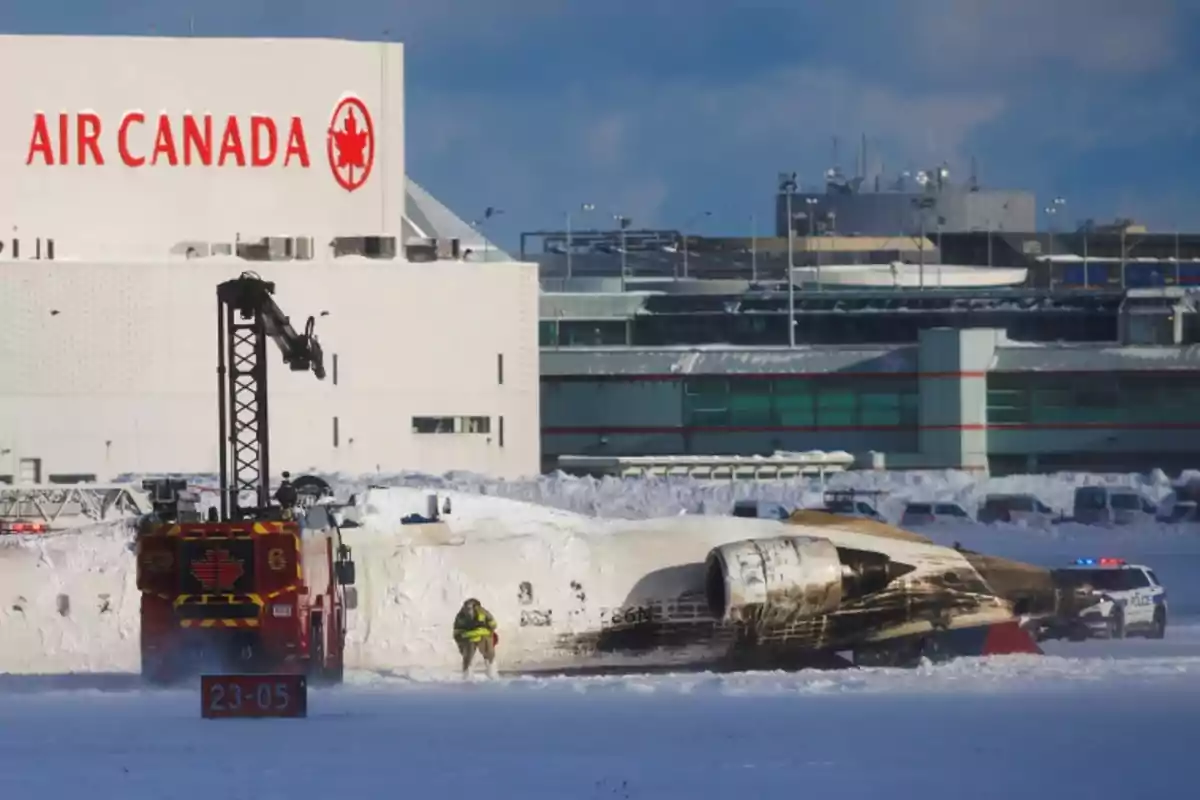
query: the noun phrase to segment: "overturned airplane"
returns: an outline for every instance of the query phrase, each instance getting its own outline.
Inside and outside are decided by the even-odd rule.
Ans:
[[[360,591],[374,597],[390,592],[390,607],[367,601],[349,619],[350,649],[379,656],[384,637],[396,655],[418,656],[422,648],[451,651],[446,625],[464,597],[475,596],[496,615],[500,626],[498,665],[502,674],[587,674],[695,670],[722,671],[875,665],[903,666],[959,656],[1041,652],[1026,627],[1042,617],[1074,615],[1096,601],[1073,587],[1057,584],[1050,569],[945,546],[882,522],[802,509],[783,520],[712,516],[685,516],[633,522],[606,521],[593,532],[564,525],[560,530],[521,532],[521,522],[495,519],[485,533],[456,534],[444,520],[421,520],[402,526],[401,538],[364,528],[344,533],[360,553]]]

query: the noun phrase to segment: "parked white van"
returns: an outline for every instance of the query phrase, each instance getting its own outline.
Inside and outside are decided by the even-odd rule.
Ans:
[[[1092,525],[1125,525],[1149,522],[1155,522],[1158,506],[1135,489],[1115,487],[1095,486],[1086,486],[1075,489],[1073,517],[1075,522]]]

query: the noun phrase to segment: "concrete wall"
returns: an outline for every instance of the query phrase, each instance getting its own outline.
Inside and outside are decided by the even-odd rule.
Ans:
[[[919,346],[920,439],[919,448],[922,458],[929,466],[986,470],[988,465],[987,374],[994,359],[997,343],[1003,332],[991,329],[959,329],[939,328],[920,331]]]
[[[311,236],[319,254],[334,235],[400,235],[405,183],[403,50],[401,45],[327,40],[29,36],[0,36],[0,188],[0,258],[11,257],[11,239],[20,239],[21,258],[33,257],[36,238],[54,238],[57,259],[163,258],[175,243],[191,240],[231,242],[268,236]],[[338,107],[348,97],[363,103],[353,111],[360,134],[370,117],[369,133],[361,137],[363,167],[351,170],[330,130],[346,130],[348,107]],[[199,164],[199,151],[187,139],[184,119],[190,113],[203,133],[205,114],[212,117],[212,166]],[[240,165],[232,155],[218,165],[227,123],[233,116],[245,161]],[[265,166],[253,165],[255,131],[260,157],[270,154],[267,122],[252,127],[254,115],[269,118],[276,134],[274,158]],[[121,152],[123,121],[134,110],[144,116],[125,125],[125,150],[132,159],[146,158],[141,166],[130,166]],[[303,135],[303,159],[291,135],[293,123]],[[95,135],[95,153],[78,139],[81,132]],[[164,115],[168,126],[159,132],[159,115]],[[353,190],[338,184],[339,174]],[[298,152],[287,158],[290,143]]]
[[[42,458],[42,473],[94,473],[102,477],[129,471],[215,472],[217,468],[216,285],[250,267],[277,284],[276,300],[299,330],[312,314],[330,371],[336,353],[339,381],[286,370],[274,345],[269,345],[272,470],[418,470],[436,473],[458,468],[509,478],[536,473],[539,467],[539,424],[536,267],[530,264],[438,262],[426,264],[377,263],[358,260],[251,264],[243,261],[201,259],[172,263],[0,262],[0,474],[16,474],[20,458]],[[485,415],[491,417],[491,434],[413,434],[412,416]],[[504,355],[504,384],[498,384],[497,355]],[[339,418],[339,445],[333,446],[333,417]],[[499,418],[504,417],[504,444],[499,441]]]

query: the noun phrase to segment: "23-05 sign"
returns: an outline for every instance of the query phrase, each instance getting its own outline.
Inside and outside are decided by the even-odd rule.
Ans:
[[[307,681],[304,675],[237,674],[233,675],[201,675],[201,713],[203,718],[286,718],[305,717],[307,713]]]

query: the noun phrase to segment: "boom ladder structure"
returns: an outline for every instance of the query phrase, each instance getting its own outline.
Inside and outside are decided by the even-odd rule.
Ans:
[[[313,331],[315,320],[309,316],[303,333],[297,333],[274,299],[275,283],[263,280],[253,272],[243,272],[240,277],[218,285],[218,381],[220,448],[220,512],[222,522],[255,518],[270,506],[270,484],[267,338],[272,339],[282,354],[284,363],[293,371],[312,371],[320,381],[325,378],[323,351]],[[241,496],[245,492],[254,493],[255,506],[242,507]]]

